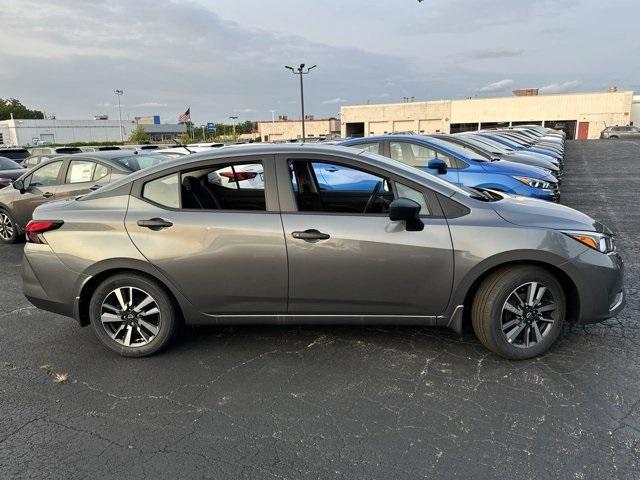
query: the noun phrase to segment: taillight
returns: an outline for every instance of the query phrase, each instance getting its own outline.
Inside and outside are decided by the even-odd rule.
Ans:
[[[61,220],[30,220],[26,226],[25,231],[27,241],[32,243],[43,244],[47,243],[42,235],[43,233],[60,228],[64,222]]]
[[[229,179],[229,182],[237,182],[245,180],[253,179],[257,176],[257,172],[221,172],[220,175],[225,177]]]

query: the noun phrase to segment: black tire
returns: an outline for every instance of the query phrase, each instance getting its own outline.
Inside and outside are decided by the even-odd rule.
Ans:
[[[614,135],[615,136],[610,136],[607,138],[612,139],[619,139],[619,137]]]
[[[18,242],[21,237],[21,233],[15,221],[10,213],[6,210],[0,208],[0,243],[8,244],[12,244]],[[7,228],[11,229],[11,233],[7,236],[6,233],[8,232]]]
[[[566,314],[566,298],[561,284],[553,274],[543,268],[531,265],[522,265],[503,268],[492,273],[481,284],[473,300],[471,315],[473,328],[480,342],[487,348],[497,354],[511,360],[522,360],[539,356],[548,350],[560,335]],[[536,306],[529,306],[525,294],[525,302],[516,305],[522,316],[505,309],[508,298],[512,305],[523,292],[530,292],[526,285],[531,285],[535,294],[545,287],[539,308],[547,311],[553,305],[555,310],[542,314],[537,313]],[[507,335],[513,335],[520,327],[524,329],[509,342]],[[513,328],[508,326],[514,322]],[[543,322],[541,317],[546,318]]]
[[[179,324],[177,312],[170,296],[161,286],[154,281],[144,276],[131,273],[122,273],[110,277],[105,280],[96,288],[91,297],[89,307],[89,313],[91,322],[98,338],[106,347],[126,357],[141,357],[154,354],[169,344],[174,337]],[[132,307],[142,304],[141,299],[145,299],[144,294],[150,296],[155,304],[150,304],[153,308],[143,308],[139,314]],[[102,318],[112,312],[111,307],[115,303],[121,313],[111,313],[113,320],[103,323]],[[123,289],[120,294],[127,306],[126,310],[122,309],[115,293],[119,289]],[[133,292],[134,301],[132,306],[128,300],[129,292]],[[126,344],[127,330],[131,330],[129,337],[129,345]],[[156,308],[160,313],[154,314],[146,313]],[[121,326],[125,329],[113,336]],[[138,318],[128,318],[132,315]]]

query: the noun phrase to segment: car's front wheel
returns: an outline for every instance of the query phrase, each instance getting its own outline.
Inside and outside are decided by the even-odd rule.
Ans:
[[[101,283],[93,293],[89,306],[90,319],[97,336],[105,346],[121,355],[129,357],[140,357],[153,354],[168,344],[174,335],[178,323],[176,310],[167,292],[154,281],[140,275],[123,273],[112,276]]]
[[[10,244],[14,243],[18,240],[20,236],[17,225],[15,221],[12,217],[10,213],[4,210],[0,209],[0,242],[3,243]]]
[[[555,276],[545,269],[531,265],[521,265],[501,269],[488,276],[480,286],[474,298],[471,313],[473,328],[478,338],[488,349],[508,359],[519,360],[531,358],[546,352],[559,336],[566,313],[566,300],[562,286]]]

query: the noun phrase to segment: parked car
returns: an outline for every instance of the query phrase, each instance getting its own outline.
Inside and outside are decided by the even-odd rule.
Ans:
[[[519,149],[497,141],[488,137],[480,135],[475,132],[465,132],[463,133],[454,134],[454,136],[463,138],[468,141],[470,141],[487,146],[490,150],[496,154],[509,155],[516,155],[527,158],[533,158],[547,162],[550,162],[558,167],[562,168],[562,161],[544,154],[539,153],[524,149]]]
[[[456,185],[503,191],[508,193],[554,201],[559,201],[558,180],[551,174],[543,169],[522,164],[505,161],[489,161],[468,148],[431,137],[413,135],[411,136],[375,136],[344,141],[340,145],[361,148],[373,153],[378,153],[437,176]]]
[[[94,146],[80,147],[81,151],[84,152],[110,151],[121,150],[123,149],[119,146],[115,145],[108,145],[104,146]]]
[[[39,205],[52,200],[71,198],[95,190],[112,181],[136,171],[169,161],[169,158],[159,155],[139,155],[117,151],[109,151],[71,155],[62,155],[49,160],[25,172],[8,187],[0,190],[0,243],[14,243],[20,239],[31,216],[34,209]]]
[[[614,246],[612,233],[602,224],[571,208],[533,199],[463,189],[420,170],[361,150],[315,145],[282,144],[249,149],[220,149],[190,156],[131,175],[72,201],[48,203],[37,208],[27,228],[23,275],[24,294],[36,307],[75,318],[83,326],[91,324],[102,344],[121,355],[134,357],[152,354],[168,344],[182,321],[195,324],[306,323],[441,325],[461,331],[467,310],[478,339],[489,349],[509,359],[527,359],[543,353],[558,339],[564,322],[589,323],[614,316],[624,307],[623,263]],[[314,173],[313,163],[339,166],[377,179],[372,191],[321,189]],[[211,173],[246,164],[261,165],[265,174],[264,188],[230,188],[208,182]]]
[[[23,160],[22,165],[26,168],[32,168],[46,161],[63,155],[61,154],[49,154],[47,155],[39,155],[31,156]]]
[[[600,137],[602,139],[640,139],[640,127],[634,126],[611,126],[606,128],[601,132]],[[0,149],[0,155],[2,152]]]
[[[17,179],[25,173],[25,169],[19,164],[13,160],[9,159],[5,157],[0,157],[0,189],[4,188],[11,184],[13,180]]]
[[[0,147],[0,156],[13,160],[21,164],[26,158],[30,156],[30,154],[28,150],[24,148],[18,147]]]
[[[544,169],[559,179],[561,174],[560,166],[549,159],[541,159],[523,154],[519,154],[514,152],[509,153],[504,150],[498,151],[478,141],[472,136],[464,136],[444,134],[434,134],[428,136],[453,143],[468,148],[488,161],[505,160],[516,163],[520,163]]]
[[[555,152],[552,152],[548,150],[530,146],[517,141],[513,138],[507,136],[492,132],[481,131],[476,133],[477,135],[483,136],[503,144],[517,151],[523,150],[527,152],[532,152],[541,154],[559,161],[563,161],[563,156]]]

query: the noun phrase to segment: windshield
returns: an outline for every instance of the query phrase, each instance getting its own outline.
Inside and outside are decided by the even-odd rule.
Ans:
[[[492,152],[499,153],[506,153],[513,150],[499,143],[485,137],[476,136],[468,135],[464,135],[465,140],[469,141],[471,143],[475,143],[483,146],[486,148],[490,148]]]
[[[131,170],[132,171],[136,171],[143,170],[172,160],[169,156],[158,154],[148,154],[135,154],[114,158],[113,160]]]
[[[0,156],[0,170],[6,170],[21,169],[22,167],[17,163],[7,158],[1,158]]]
[[[486,146],[479,145],[476,143],[471,142],[467,142],[460,138],[456,138],[455,140],[444,137],[432,137],[446,142],[451,146],[447,148],[451,148],[454,147],[466,151],[471,152],[465,156],[469,158],[473,158],[479,161],[485,161],[487,162],[492,161],[492,157],[486,153],[487,149]],[[458,142],[465,142],[476,147],[474,149],[463,143]],[[478,151],[479,148],[482,151]]]

